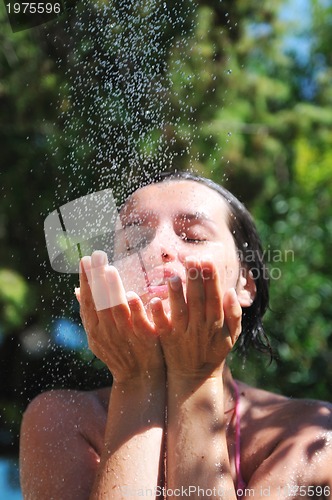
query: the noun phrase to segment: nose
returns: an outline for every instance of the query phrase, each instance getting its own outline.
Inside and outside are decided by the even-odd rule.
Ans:
[[[179,243],[175,234],[172,227],[167,227],[169,225],[165,224],[157,228],[153,241],[149,245],[150,260],[152,261],[165,263],[170,262],[177,260],[179,251]]]
[[[162,247],[161,248],[161,256],[162,262],[170,262],[176,259],[176,253],[172,250],[168,248],[167,249]]]

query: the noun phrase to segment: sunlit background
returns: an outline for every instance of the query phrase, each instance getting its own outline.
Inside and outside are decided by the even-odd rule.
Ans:
[[[111,384],[111,377],[88,350],[73,292],[78,276],[58,274],[50,269],[42,224],[47,215],[65,202],[110,186],[121,200],[129,183],[138,183],[155,171],[169,169],[192,169],[225,185],[245,203],[255,218],[266,249],[266,255],[271,272],[271,309],[266,316],[265,327],[275,351],[275,361],[254,354],[243,361],[235,353],[230,362],[236,376],[259,386],[294,397],[308,397],[331,400],[332,376],[332,276],[330,260],[332,243],[332,0],[242,0],[123,1],[107,2],[81,2],[56,21],[13,33],[4,6],[0,3],[0,253],[0,500],[20,499],[17,464],[19,428],[22,414],[29,401],[40,392],[57,387],[91,388]]]

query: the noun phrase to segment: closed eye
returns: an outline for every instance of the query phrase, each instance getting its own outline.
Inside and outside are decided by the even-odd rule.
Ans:
[[[183,233],[180,234],[180,238],[184,241],[188,242],[189,243],[203,243],[207,241],[207,239],[203,237],[191,235],[188,236],[187,234],[183,232]]]

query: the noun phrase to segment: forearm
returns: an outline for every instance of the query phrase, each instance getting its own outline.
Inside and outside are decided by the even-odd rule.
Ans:
[[[111,499],[135,498],[141,489],[154,491],[163,480],[163,462],[164,458],[163,443],[166,396],[165,381],[146,379],[137,379],[125,384],[114,385],[111,395],[105,437],[105,444],[91,497],[91,500],[104,499]]]
[[[171,491],[182,487],[198,497],[198,487],[204,492],[204,496],[208,495],[212,498],[220,498],[223,491],[227,499],[237,499],[231,475],[227,445],[225,428],[222,378],[212,378],[201,382],[189,380],[177,380],[170,378],[168,389],[167,475],[167,488]]]

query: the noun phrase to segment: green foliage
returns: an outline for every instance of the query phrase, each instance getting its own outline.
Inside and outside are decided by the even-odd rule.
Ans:
[[[308,192],[300,187],[287,196],[278,193],[272,200],[269,221],[260,221],[260,229],[268,246],[267,254],[271,276],[271,309],[267,315],[265,327],[274,344],[277,361],[268,380],[264,380],[269,386],[276,387],[282,392],[294,396],[323,398],[328,399],[331,389],[330,379],[331,335],[332,312],[331,307],[332,291],[330,267],[328,263],[328,250],[332,245],[332,216],[331,212],[332,190],[325,187]]]
[[[294,165],[295,175],[297,180],[304,192],[315,192],[317,188],[320,188],[328,184],[332,190],[332,178],[331,174],[332,156],[332,132],[325,134],[321,141],[315,141],[316,145],[311,145],[306,141],[304,137],[299,138],[295,143],[295,160]]]
[[[237,375],[255,384],[294,396],[331,397],[331,323],[332,273],[329,261],[332,236],[332,168],[331,7],[313,0],[312,52],[305,63],[283,49],[283,38],[289,26],[278,17],[284,1],[232,0],[187,1],[183,2],[116,2],[110,19],[99,14],[103,4],[80,3],[62,20],[41,27],[12,34],[3,7],[0,13],[0,109],[1,185],[0,208],[0,329],[15,337],[30,320],[44,326],[57,314],[71,314],[74,279],[50,275],[43,232],[43,221],[47,214],[65,201],[112,184],[115,190],[130,178],[147,176],[154,166],[184,168],[189,166],[223,184],[247,204],[257,221],[276,278],[271,278],[271,308],[266,317],[266,330],[273,340],[278,361],[271,363],[254,354],[243,363],[234,356],[232,364]],[[145,83],[143,96],[137,92],[130,100],[130,85],[135,86],[138,73]],[[134,37],[126,20],[128,12],[139,26]],[[165,10],[169,13],[168,22],[160,30]],[[146,47],[152,49],[151,35],[156,46],[149,59]],[[92,34],[99,31],[106,33],[104,40]],[[40,297],[32,307],[31,296]],[[111,177],[118,163],[117,178]],[[281,261],[273,260],[278,251]]]
[[[1,327],[5,333],[17,328],[21,327],[31,309],[33,304],[32,291],[23,277],[16,272],[8,269],[0,269],[0,301],[1,321]]]

